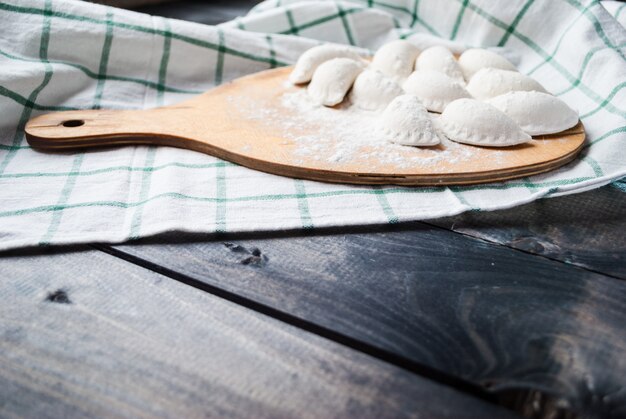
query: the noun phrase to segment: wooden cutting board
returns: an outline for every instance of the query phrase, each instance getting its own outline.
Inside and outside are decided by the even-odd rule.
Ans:
[[[478,147],[449,142],[434,147],[420,148],[384,144],[374,147],[370,144],[356,147],[348,158],[337,159],[334,143],[341,141],[333,137],[333,129],[346,112],[346,108],[327,109],[334,118],[322,118],[318,121],[302,121],[305,115],[284,104],[284,97],[302,94],[303,87],[291,86],[286,80],[291,68],[286,67],[253,74],[220,86],[194,98],[175,105],[145,110],[89,110],[51,113],[32,118],[26,126],[26,139],[33,148],[49,151],[135,144],[150,144],[185,148],[205,153],[257,170],[290,177],[338,183],[416,185],[461,185],[492,182],[527,176],[552,170],[573,160],[582,148],[585,138],[584,128],[581,122],[573,128],[558,134],[535,137],[528,143],[507,148]],[[311,148],[311,139],[306,144],[301,141],[308,134],[319,137],[319,146]],[[381,158],[381,146],[394,153],[392,158]],[[378,114],[372,113],[372,122]],[[341,138],[344,148],[346,139]]]

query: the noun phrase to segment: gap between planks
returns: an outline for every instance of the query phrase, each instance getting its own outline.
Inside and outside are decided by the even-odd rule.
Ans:
[[[145,268],[165,275],[173,279],[273,318],[348,347],[404,369],[415,374],[480,398],[486,401],[508,407],[521,412],[517,402],[525,394],[503,396],[491,393],[479,386],[449,373],[445,373],[379,347],[374,344],[370,344],[317,324],[240,295],[235,292],[226,290],[216,285],[207,284],[199,280],[138,256],[102,244],[93,246],[99,250]],[[412,225],[424,225],[442,230],[448,230],[474,240],[478,240],[490,246],[497,245],[524,253],[528,255],[543,256],[501,243],[488,240],[442,226],[435,225],[425,222],[415,222],[392,226],[360,226],[347,228],[327,228],[304,233],[295,231],[267,233],[245,233],[236,235],[238,240],[253,238],[293,237],[331,235],[342,233],[365,233],[373,229],[395,232],[402,232]],[[542,261],[559,262],[568,269],[578,268],[579,272],[596,272],[598,271],[544,256]],[[599,272],[600,275],[614,279],[618,278]],[[220,236],[220,240],[229,238]],[[207,241],[205,235],[202,241]]]
[[[622,281],[626,280],[626,278],[622,278],[614,275],[584,266],[578,264],[572,263],[549,256],[518,248],[511,245],[486,238],[473,235],[472,234],[456,230],[438,224],[430,223],[427,221],[420,221],[419,223],[426,225],[426,226],[458,234],[467,238],[483,242],[488,244],[502,247],[529,255],[542,258],[550,261],[559,263],[574,269],[578,269],[584,271],[600,275],[617,280]]]
[[[422,377],[493,404],[499,404],[497,395],[490,393],[481,387],[466,380],[450,375],[387,350],[359,340],[299,317],[216,286],[208,284],[133,255],[124,252],[106,245],[96,244],[89,245],[98,250],[195,288],[272,318],[347,347],[408,371]]]

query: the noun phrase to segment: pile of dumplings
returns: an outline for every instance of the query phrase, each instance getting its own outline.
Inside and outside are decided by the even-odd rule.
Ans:
[[[457,59],[446,47],[434,46],[421,51],[408,41],[398,40],[383,45],[369,62],[347,47],[336,45],[323,45],[312,48],[301,55],[288,79],[294,84],[308,84],[307,93],[314,102],[326,106],[334,106],[348,99],[351,105],[369,111],[382,112],[377,121],[382,135],[391,142],[413,146],[432,146],[440,143],[440,133],[455,142],[481,146],[502,147],[515,145],[530,141],[533,135],[545,135],[563,131],[578,124],[578,114],[561,100],[548,93],[542,85],[530,77],[519,73],[513,64],[498,54],[482,49],[468,49]],[[430,112],[441,113],[437,119]]]

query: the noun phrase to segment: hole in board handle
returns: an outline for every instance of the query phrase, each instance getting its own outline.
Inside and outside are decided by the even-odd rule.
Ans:
[[[78,127],[84,125],[85,121],[83,120],[67,120],[69,121],[65,121],[61,124],[65,127]]]

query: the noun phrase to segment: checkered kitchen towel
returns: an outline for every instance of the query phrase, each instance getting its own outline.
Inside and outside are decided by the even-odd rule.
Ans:
[[[613,17],[624,27],[626,27],[626,2],[620,1],[603,1],[602,4]]]
[[[469,210],[490,210],[522,204],[542,197],[584,191],[626,175],[626,32],[598,2],[573,0],[494,0],[268,1],[257,6],[249,15],[216,27],[154,17],[72,0],[1,0],[0,13],[0,248],[95,241],[117,242],[170,230],[201,232],[269,230],[403,221],[446,216]],[[193,151],[142,146],[63,154],[35,152],[24,140],[23,129],[27,119],[43,112],[86,108],[145,108],[178,102],[235,77],[295,62],[300,53],[323,40],[351,44],[372,50],[395,38],[405,38],[424,46],[442,42],[458,50],[465,46],[495,46],[572,107],[579,109],[590,139],[580,159],[555,172],[504,183],[454,188],[353,187],[290,179],[257,172]]]

